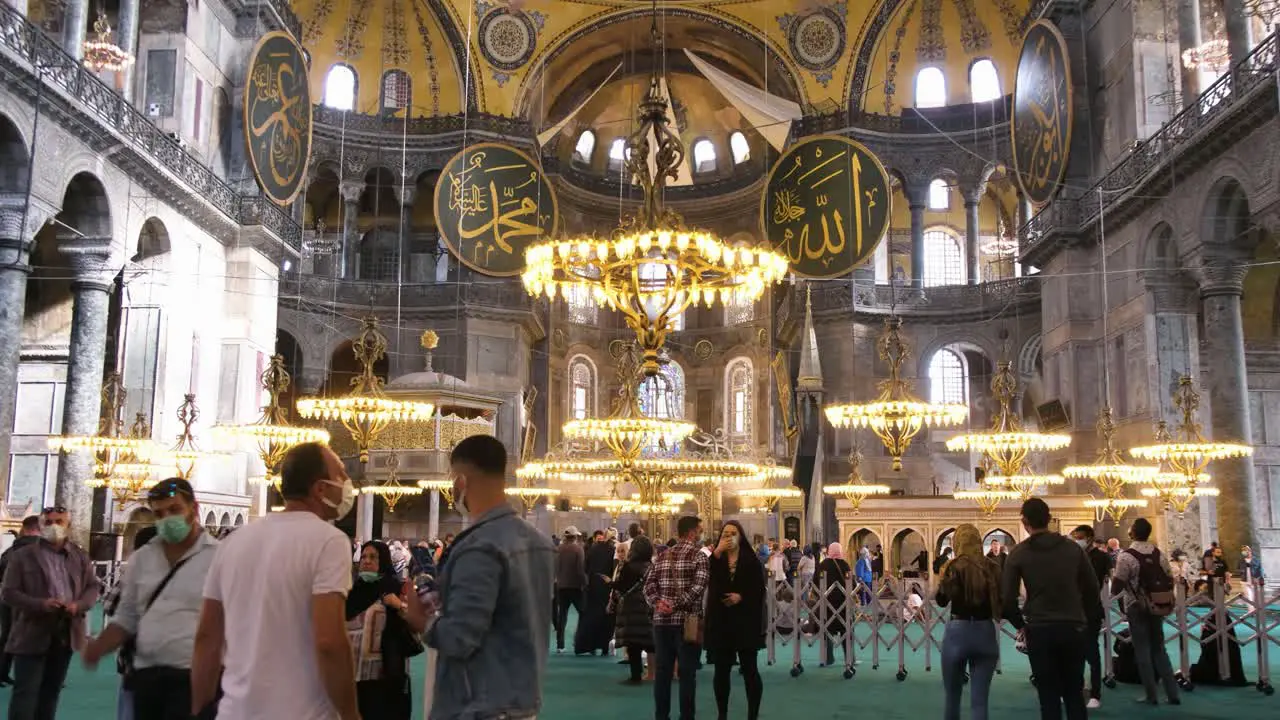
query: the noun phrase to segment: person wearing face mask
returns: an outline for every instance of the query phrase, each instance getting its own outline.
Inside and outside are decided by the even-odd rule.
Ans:
[[[409,683],[409,659],[411,655],[411,630],[406,618],[418,596],[416,592],[402,595],[403,585],[395,568],[391,551],[384,542],[370,541],[363,544],[355,581],[346,601],[346,612],[348,636],[356,656],[357,699],[361,716],[368,719],[407,720],[412,716],[411,693]]]
[[[61,691],[73,651],[82,649],[86,634],[85,615],[97,603],[100,587],[88,554],[69,539],[70,515],[64,506],[45,507],[41,514],[41,540],[15,551],[11,556],[0,591],[0,599],[14,611],[13,622],[5,650],[13,656],[14,686],[9,700],[8,717],[12,720],[32,720],[55,717]]]
[[[303,443],[288,450],[282,463],[280,491],[285,501],[284,509],[244,526],[219,545],[206,580],[192,658],[192,715],[213,703],[220,684],[223,695],[218,705],[218,718],[287,718],[291,720],[358,720],[355,666],[347,633],[346,598],[352,584],[350,538],[332,524],[353,509],[355,492],[341,460],[330,448],[318,443]]]
[[[199,511],[192,486],[184,479],[174,478],[160,482],[148,492],[148,503],[156,521],[157,537],[133,553],[121,579],[120,599],[110,624],[85,649],[81,656],[87,669],[95,669],[103,656],[128,646],[125,686],[132,694],[135,720],[185,720],[191,717],[190,665],[200,607],[198,601],[218,544],[198,523]]]
[[[758,653],[765,645],[763,618],[767,616],[765,605],[765,571],[749,542],[740,523],[728,520],[724,525],[709,565],[704,645],[709,652],[714,669],[713,685],[719,720],[727,720],[730,692],[731,670],[735,663],[740,667],[745,686],[747,701],[746,720],[758,720],[764,685],[758,668]]]
[[[540,711],[543,680],[549,655],[555,551],[550,540],[516,513],[505,494],[507,451],[499,439],[488,435],[475,435],[460,441],[450,454],[456,508],[469,518],[469,526],[455,538],[440,565],[438,614],[427,619],[426,645],[439,651],[429,720],[497,719],[532,720]]]
[[[1109,554],[1095,543],[1095,532],[1090,525],[1079,525],[1071,533],[1071,537],[1087,556],[1100,588],[1105,587],[1109,580],[1113,562]],[[1097,625],[1089,627],[1087,633],[1086,660],[1089,670],[1089,698],[1086,709],[1097,709],[1101,707],[1101,692],[1103,668],[1099,640],[1101,626],[1100,621]]]

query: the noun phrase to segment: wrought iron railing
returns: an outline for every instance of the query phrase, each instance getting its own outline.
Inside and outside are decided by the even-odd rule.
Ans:
[[[325,126],[335,129],[341,128],[347,132],[408,134],[413,135],[428,135],[467,130],[501,135],[512,138],[533,138],[532,125],[525,119],[478,113],[458,114],[410,118],[406,129],[404,118],[392,115],[368,114],[340,110],[318,104],[313,108],[313,120],[319,126]]]
[[[906,107],[901,114],[891,115],[843,110],[821,113],[808,113],[794,124],[793,134],[797,137],[836,132],[850,127],[873,132],[900,134],[920,134],[935,135],[939,132],[958,133],[987,129],[1007,123],[1012,96],[1006,96],[994,101],[920,111]]]
[[[1109,205],[1123,201],[1126,195],[1176,159],[1180,149],[1229,112],[1260,85],[1275,86],[1278,48],[1276,35],[1272,34],[1258,44],[1247,56],[1211,85],[1195,100],[1148,138],[1136,144],[1130,152],[1088,190],[1070,192],[1065,188],[1054,201],[1024,225],[1020,234],[1033,245],[1053,231],[1085,227],[1097,221],[1103,200]]]
[[[36,80],[64,93],[79,105],[84,114],[127,142],[141,155],[183,182],[191,191],[234,222],[245,225],[247,220],[257,220],[295,250],[300,249],[301,229],[283,209],[257,196],[242,196],[165,132],[61,48],[60,44],[7,5],[0,4],[0,44],[30,64],[30,71]]]
[[[518,280],[434,283],[404,283],[338,279],[314,276],[294,276],[280,280],[280,296],[282,300],[293,297],[314,301],[380,307],[435,307],[459,305],[520,310],[532,310],[533,302]]]
[[[856,296],[856,311],[886,313],[891,310],[904,315],[919,314],[960,317],[989,315],[1040,302],[1039,280],[1035,275],[966,285],[937,286],[915,289],[909,286],[877,284],[868,280],[846,280],[818,283],[812,289],[812,306],[815,313],[834,312],[848,313],[855,310],[853,301]],[[795,292],[779,310],[777,320],[781,323],[803,317],[805,293]]]

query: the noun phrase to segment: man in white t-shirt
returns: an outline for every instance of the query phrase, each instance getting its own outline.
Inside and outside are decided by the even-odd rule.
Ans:
[[[193,712],[215,699],[220,669],[222,696],[217,716],[221,720],[359,720],[353,663],[345,622],[345,597],[351,585],[350,539],[330,523],[350,511],[355,492],[338,456],[324,445],[309,443],[293,447],[283,460],[281,492],[285,500],[285,510],[248,524],[222,542],[208,573],[192,662]]]

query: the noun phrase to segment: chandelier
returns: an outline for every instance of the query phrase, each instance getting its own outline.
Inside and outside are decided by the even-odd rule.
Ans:
[[[1202,426],[1195,420],[1201,398],[1187,375],[1180,379],[1173,396],[1174,405],[1183,415],[1174,437],[1157,437],[1156,444],[1131,448],[1130,453],[1136,458],[1162,463],[1170,469],[1186,478],[1187,487],[1194,491],[1202,474],[1210,463],[1217,460],[1250,457],[1253,453],[1253,448],[1242,444],[1205,441],[1202,432]]]
[[[152,464],[151,457],[130,451],[120,455],[110,475],[102,479],[101,484],[85,483],[91,487],[106,487],[113,491],[117,507],[122,508],[131,500],[142,493],[150,483],[156,466]],[[129,437],[141,443],[150,443],[151,428],[144,413],[140,412],[135,415],[135,420],[130,430]]]
[[[507,487],[504,491],[507,496],[521,498],[525,515],[532,511],[543,498],[549,499],[560,495],[560,490],[555,488],[537,487],[523,485],[512,487]]]
[[[1219,495],[1219,489],[1203,485],[1192,487],[1184,484],[1161,487],[1150,487],[1142,488],[1140,492],[1145,497],[1157,499],[1172,509],[1180,516],[1184,514],[1194,500],[1201,497],[1215,497]]]
[[[214,426],[213,431],[215,436],[230,440],[248,440],[256,443],[265,469],[264,481],[279,487],[280,466],[288,450],[297,445],[310,442],[329,443],[330,433],[323,428],[294,425],[290,423],[288,410],[281,403],[281,398],[288,390],[291,384],[291,378],[285,367],[283,355],[276,354],[270,357],[268,365],[259,378],[261,386],[268,394],[268,403],[262,410],[262,415],[255,423],[244,425]]]
[[[957,403],[925,403],[912,396],[907,382],[901,378],[901,369],[910,352],[901,336],[901,319],[895,316],[885,319],[885,330],[878,343],[879,355],[889,366],[889,377],[878,384],[880,395],[871,403],[836,405],[825,407],[825,413],[830,423],[837,428],[870,428],[882,442],[892,457],[892,470],[902,471],[902,457],[918,433],[925,427],[947,427],[963,423],[968,416],[968,406]]]
[[[110,479],[120,472],[132,472],[133,467],[150,460],[157,449],[148,434],[140,436],[125,433],[123,415],[126,393],[118,373],[112,372],[106,375],[101,393],[101,405],[98,434],[88,436],[66,435],[51,437],[47,443],[51,449],[63,454],[86,452],[94,457],[94,476],[85,483],[92,488],[108,487]]]
[[[84,66],[94,73],[106,71],[115,72],[123,70],[133,63],[134,57],[112,41],[113,32],[104,12],[100,11],[93,27],[95,37],[84,41],[82,48]]]
[[[1196,47],[1188,49],[1182,53],[1182,61],[1185,68],[1189,70],[1202,70],[1214,72],[1222,71],[1230,66],[1229,42],[1223,38],[1213,38]]]
[[[352,350],[361,368],[360,373],[351,381],[352,389],[347,396],[302,398],[296,404],[301,417],[340,422],[346,428],[356,445],[360,462],[367,465],[371,446],[391,422],[422,422],[430,420],[435,410],[433,403],[395,400],[387,397],[383,389],[384,380],[374,373],[375,364],[386,356],[387,338],[379,329],[377,318],[365,316],[361,332],[352,340]]]
[[[1071,437],[1067,434],[1040,433],[1023,430],[1019,415],[1012,407],[1016,389],[1016,381],[1009,361],[1000,361],[991,383],[993,394],[1000,407],[991,430],[962,434],[946,441],[948,451],[959,452],[967,451],[984,453],[991,460],[998,476],[1009,477],[1024,475],[1023,466],[1029,453],[1062,449],[1070,445]]]
[[[1110,516],[1117,521],[1130,509],[1134,508],[1145,507],[1147,503],[1146,499],[1121,497],[1112,498],[1104,497],[1100,498],[1091,497],[1083,501],[1083,506],[1094,510],[1097,521],[1101,522],[1104,516]]]
[[[861,466],[864,456],[859,447],[850,454],[850,472],[847,484],[832,485],[823,487],[824,493],[831,495],[839,495],[848,501],[854,514],[859,514],[861,503],[868,497],[874,495],[888,495],[890,491],[890,486],[881,484],[869,484],[864,481],[861,470]]]
[[[424,479],[417,482],[418,487],[424,491],[435,490],[439,492],[445,500],[449,508],[453,508],[453,484],[451,480],[443,479]]]
[[[378,484],[367,484],[358,489],[361,494],[373,495],[382,498],[389,512],[394,512],[397,504],[403,497],[420,494],[424,491],[422,487],[401,484],[399,474],[399,458],[397,452],[393,451],[388,455],[386,466],[387,476],[385,482]]]
[[[763,487],[759,488],[751,488],[738,490],[736,494],[741,498],[757,501],[771,512],[783,498],[799,498],[804,495],[799,488],[791,487]]]
[[[663,207],[667,180],[676,178],[686,155],[683,143],[668,125],[668,101],[664,93],[663,63],[655,62],[648,89],[639,104],[637,129],[628,139],[624,155],[625,172],[639,185],[643,199],[638,214],[629,218],[608,238],[589,237],[540,243],[527,248],[522,283],[532,296],[591,298],[595,304],[621,312],[629,328],[636,333],[643,355],[643,372],[652,377],[660,371],[659,351],[672,329],[671,321],[699,299],[706,305],[754,302],[762,296],[766,288],[782,280],[789,268],[785,257],[765,247],[730,246],[709,232],[689,230],[676,212]],[[651,34],[656,58],[663,55],[655,8]]]
[[[1001,488],[1011,490],[1017,493],[1020,500],[1024,501],[1031,498],[1039,488],[1052,485],[1061,485],[1065,483],[1065,479],[1061,475],[1025,473],[1008,476],[985,476],[984,485],[999,489]]]
[[[1019,499],[1021,496],[1019,492],[1014,490],[1005,490],[993,488],[982,488],[975,490],[965,490],[953,492],[953,497],[958,500],[969,500],[976,503],[987,519],[991,517],[1002,501]]]
[[[1156,474],[1158,468],[1126,464],[1114,442],[1116,429],[1110,405],[1101,410],[1096,426],[1102,444],[1095,462],[1089,465],[1073,465],[1063,468],[1062,475],[1067,478],[1093,481],[1102,492],[1102,500],[1109,501],[1099,506],[1114,520],[1119,521],[1129,507],[1144,507],[1147,501],[1125,498],[1125,491],[1128,484],[1142,482]]]
[[[164,458],[172,463],[178,477],[187,480],[191,479],[196,462],[202,459],[219,453],[200,449],[196,441],[192,428],[201,415],[195,401],[196,397],[194,393],[187,393],[177,411],[177,416],[182,426],[182,430],[175,445],[163,454]]]
[[[588,498],[585,505],[590,508],[607,512],[610,516],[612,523],[616,524],[620,515],[624,512],[631,511],[639,502],[620,498],[614,496],[603,498]]]

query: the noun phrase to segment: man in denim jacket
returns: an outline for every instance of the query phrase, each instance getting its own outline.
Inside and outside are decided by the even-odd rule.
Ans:
[[[551,541],[514,513],[505,494],[506,450],[500,441],[491,436],[474,436],[461,441],[451,453],[455,505],[472,523],[458,536],[440,561],[440,613],[426,634],[426,643],[439,651],[431,720],[522,720],[536,718],[541,705],[542,684],[549,651],[555,554]]]

